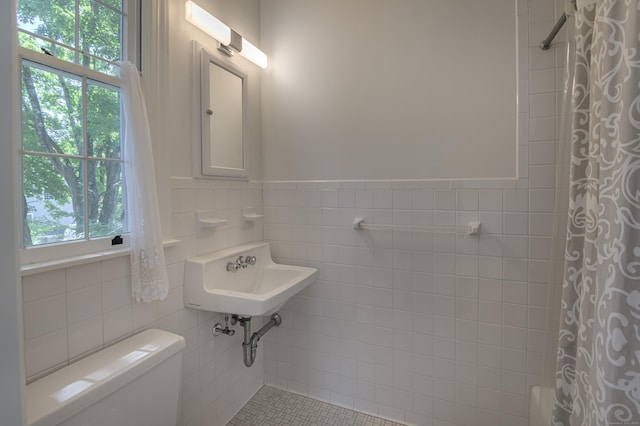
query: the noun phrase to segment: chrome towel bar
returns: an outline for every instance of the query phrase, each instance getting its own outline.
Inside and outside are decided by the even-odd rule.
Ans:
[[[434,225],[428,226],[406,225],[378,224],[372,224],[366,223],[364,218],[360,217],[355,217],[353,223],[353,228],[357,230],[365,229],[376,230],[383,230],[387,229],[392,230],[400,230],[412,232],[427,232],[431,231],[438,232],[465,233],[469,235],[480,235],[481,222],[474,221],[470,221],[466,227],[462,226],[457,227],[455,226],[442,226]]]

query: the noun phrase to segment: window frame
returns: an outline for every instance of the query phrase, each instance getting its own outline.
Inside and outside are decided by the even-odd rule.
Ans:
[[[48,244],[25,247],[24,238],[20,237],[21,264],[24,266],[43,263],[62,262],[67,259],[82,257],[94,258],[103,253],[111,253],[115,251],[129,250],[129,233],[122,233],[123,244],[112,245],[112,240],[115,235],[91,238],[87,236],[81,240],[64,241]],[[18,72],[21,76],[23,62],[26,61],[64,73],[72,74],[83,81],[83,89],[89,81],[114,87],[120,89],[122,85],[120,79],[84,66],[58,58],[18,45],[17,50]],[[122,61],[129,61],[140,67],[141,62],[142,0],[122,0],[123,4],[122,24],[120,33]],[[22,148],[22,125],[19,125],[19,160],[18,172],[20,177],[18,191],[21,200],[24,194],[24,177],[22,167],[24,155],[29,153]],[[17,84],[17,95],[19,116],[22,123],[22,77]],[[22,235],[24,217],[22,203],[20,203],[19,228]],[[124,134],[123,130],[125,117],[121,113],[121,139],[124,144]],[[123,168],[125,159],[121,157]],[[22,31],[16,26],[17,33]],[[83,116],[83,123],[87,116]]]

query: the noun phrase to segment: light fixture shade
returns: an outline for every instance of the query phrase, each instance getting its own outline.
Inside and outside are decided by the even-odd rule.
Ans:
[[[232,33],[239,38],[239,34],[235,33],[232,29],[192,1],[188,0],[185,4],[185,19],[215,39],[223,45],[227,54],[232,55],[234,51],[238,51],[237,42],[232,43]],[[247,40],[242,37],[241,47],[239,50],[239,54],[262,68],[267,68],[268,64],[268,60],[267,55]]]
[[[240,55],[251,61],[257,65],[264,69],[268,67],[268,59],[266,54],[252,44],[247,40],[243,38],[242,41],[242,48],[240,52],[239,51]]]
[[[191,0],[188,0],[185,4],[185,19],[224,45],[229,45],[231,41],[231,28],[216,18]]]

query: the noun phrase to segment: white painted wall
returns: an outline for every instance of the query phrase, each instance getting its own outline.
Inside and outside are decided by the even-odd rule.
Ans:
[[[338,179],[506,178],[516,176],[516,17],[514,0],[404,0],[400,2],[385,0],[321,1],[263,0],[261,4],[262,47],[270,54],[271,66],[263,75],[263,166],[265,180]]]
[[[0,99],[0,173],[0,242],[0,322],[0,412],[2,416],[1,423],[9,425],[22,425],[24,417],[23,410],[24,370],[22,358],[22,306],[19,288],[17,212],[17,202],[16,183],[17,163],[16,136],[18,132],[16,123],[17,113],[15,106],[18,79],[16,62],[10,59],[15,57],[15,1],[5,1],[0,3],[0,59]]]

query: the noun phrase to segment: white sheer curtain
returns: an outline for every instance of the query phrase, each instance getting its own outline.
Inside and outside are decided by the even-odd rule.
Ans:
[[[161,227],[157,195],[149,125],[138,71],[132,63],[121,63],[119,72],[122,82],[125,129],[124,134],[125,144],[125,173],[130,235],[132,295],[137,302],[151,302],[164,299],[168,293],[168,281],[161,232]]]

